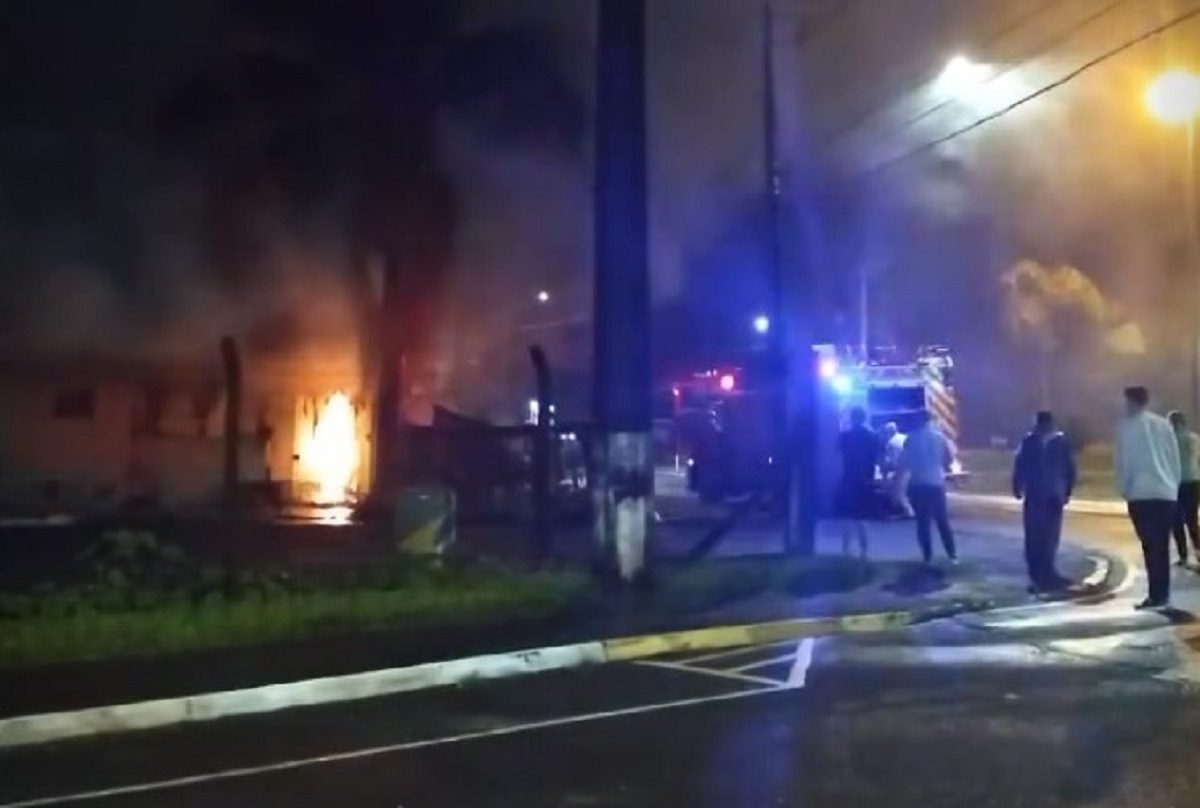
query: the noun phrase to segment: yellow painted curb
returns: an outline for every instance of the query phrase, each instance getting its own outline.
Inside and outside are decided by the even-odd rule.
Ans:
[[[839,633],[884,631],[910,625],[922,615],[910,610],[824,618],[801,618],[744,625],[724,626],[621,638],[601,641],[608,661],[625,661],[668,654],[718,649],[746,645],[756,645]]]

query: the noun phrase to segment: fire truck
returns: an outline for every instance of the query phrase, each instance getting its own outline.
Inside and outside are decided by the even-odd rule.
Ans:
[[[752,363],[704,369],[671,384],[674,453],[679,462],[687,466],[690,488],[708,501],[751,493],[770,484],[777,466],[778,441],[774,415],[778,402],[778,381]],[[822,469],[837,469],[836,437],[852,408],[863,407],[873,428],[878,430],[891,421],[905,435],[914,428],[922,412],[927,412],[950,443],[956,458],[951,477],[966,476],[958,459],[959,427],[958,403],[954,387],[954,361],[949,349],[930,346],[905,355],[894,349],[878,349],[867,355],[830,345],[814,346],[818,388],[818,466]],[[820,487],[829,490],[831,482]]]

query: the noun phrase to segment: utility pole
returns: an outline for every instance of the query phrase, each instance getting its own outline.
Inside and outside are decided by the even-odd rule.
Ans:
[[[1187,196],[1185,207],[1188,223],[1187,228],[1189,267],[1193,291],[1192,306],[1200,299],[1200,224],[1197,219],[1200,214],[1200,181],[1197,177],[1197,171],[1200,166],[1197,151],[1200,146],[1197,139],[1197,116],[1193,116],[1187,123],[1186,136],[1187,155],[1185,164],[1187,173],[1185,188]],[[1191,319],[1191,415],[1193,419],[1200,418],[1200,325],[1194,315]]]
[[[240,475],[241,416],[243,381],[242,365],[236,341],[232,336],[224,336],[220,342],[220,346],[226,393],[223,442],[223,483],[224,503],[228,514],[236,507]]]
[[[763,36],[762,59],[763,87],[763,162],[767,209],[766,229],[768,283],[771,295],[770,326],[768,337],[768,358],[771,376],[775,384],[772,406],[773,430],[778,440],[786,440],[788,429],[786,329],[784,316],[780,216],[781,177],[778,163],[777,142],[778,117],[776,103],[774,56],[774,17],[771,3],[766,2],[763,9]],[[788,552],[791,548],[794,531],[788,506],[792,465],[789,451],[776,452],[779,457],[773,484],[777,503],[786,520],[783,535],[783,551]]]
[[[595,185],[594,350],[593,418],[596,426],[593,488],[597,549],[602,570],[615,571],[625,583],[644,577],[653,504],[652,400],[648,258],[645,80],[645,0],[600,0]]]
[[[783,551],[808,555],[815,551],[817,501],[817,395],[812,323],[814,312],[810,264],[799,237],[796,208],[789,204],[779,157],[778,140],[779,123],[775,61],[775,29],[772,5],[769,1],[764,5],[763,38],[763,113],[765,178],[768,197],[768,255],[773,315],[770,350],[777,386],[775,406],[776,432],[782,445],[779,487],[784,507]]]
[[[859,269],[859,341],[859,348],[861,360],[866,361],[869,356],[871,347],[870,342],[870,306],[869,293],[870,295],[868,268],[866,262],[861,262]]]

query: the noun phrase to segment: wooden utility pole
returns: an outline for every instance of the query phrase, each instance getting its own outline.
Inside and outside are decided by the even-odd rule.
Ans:
[[[653,506],[652,398],[648,256],[645,79],[645,0],[600,0],[596,141],[595,216],[594,358],[593,415],[597,430],[594,446],[593,490],[595,510],[595,535],[600,563],[628,583],[644,576]]]

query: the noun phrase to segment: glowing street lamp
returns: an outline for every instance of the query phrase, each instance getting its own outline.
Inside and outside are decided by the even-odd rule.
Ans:
[[[950,58],[934,83],[935,92],[940,95],[960,101],[968,101],[975,97],[992,74],[992,68],[987,64],[976,62],[964,55],[958,54]]]
[[[537,292],[535,297],[536,301],[540,304],[545,304],[549,303],[551,296],[547,290],[543,289]]]
[[[1161,122],[1174,125],[1193,124],[1200,115],[1200,74],[1182,70],[1170,70],[1159,75],[1148,87],[1145,96],[1145,102],[1151,114]]]
[[[1200,117],[1200,73],[1176,69],[1162,73],[1150,83],[1145,94],[1145,103],[1151,114],[1162,123],[1186,127],[1186,210],[1190,256],[1194,283],[1193,294],[1200,290],[1200,234],[1196,217],[1200,211],[1196,174],[1198,166],[1196,124]],[[1200,416],[1200,322],[1190,317],[1192,324],[1191,344],[1192,352],[1192,417]]]

